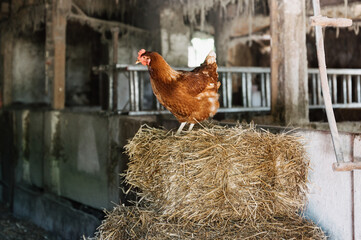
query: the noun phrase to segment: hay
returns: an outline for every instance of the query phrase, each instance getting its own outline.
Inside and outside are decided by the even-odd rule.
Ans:
[[[119,239],[156,239],[160,240],[173,239],[326,239],[322,230],[311,222],[300,217],[306,200],[306,185],[309,163],[301,139],[295,136],[286,134],[275,134],[262,130],[257,130],[252,126],[246,128],[239,126],[230,128],[217,126],[206,127],[177,136],[173,133],[143,125],[125,148],[130,158],[129,167],[125,177],[127,183],[137,190],[140,197],[133,207],[118,206],[108,212],[95,237],[100,240]]]
[[[98,230],[96,238],[100,240],[109,240],[113,239],[122,240],[135,239],[162,240],[181,239],[185,240],[190,239],[206,239],[210,240],[215,239],[219,240],[256,239],[308,239],[317,240],[326,238],[322,230],[309,221],[297,216],[293,217],[284,217],[271,222],[267,221],[261,222],[254,225],[248,224],[243,222],[231,221],[220,223],[213,222],[212,224],[186,224],[168,220],[152,210],[133,207],[118,206],[112,211],[107,213],[106,219]]]
[[[305,201],[306,183],[308,164],[304,148],[297,137],[284,134],[277,135],[264,131],[257,131],[252,127],[248,128],[236,127],[231,128],[216,126],[210,128],[197,130],[175,137],[172,132],[143,126],[125,148],[131,159],[125,181],[141,190],[140,196],[149,203],[163,215],[171,219],[175,218],[198,223],[206,223],[220,220],[238,220],[254,222],[301,211]]]

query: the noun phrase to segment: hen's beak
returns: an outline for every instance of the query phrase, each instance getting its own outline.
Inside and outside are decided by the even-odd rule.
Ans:
[[[141,62],[138,60],[134,63],[137,64]]]

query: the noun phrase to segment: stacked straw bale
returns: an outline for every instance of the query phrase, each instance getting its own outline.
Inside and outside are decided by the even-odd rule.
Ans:
[[[251,225],[243,222],[237,221],[214,222],[210,224],[200,224],[184,223],[177,221],[171,221],[154,210],[134,207],[117,206],[113,211],[107,213],[107,218],[99,228],[97,234],[96,239],[103,240],[125,240],[132,239],[137,240],[141,239],[154,240],[172,240],[177,239],[188,240],[243,240],[248,239],[252,240],[257,239],[267,240],[284,239],[297,239],[310,240],[327,239],[321,229],[316,226],[311,222],[296,216],[293,218],[287,217],[279,218],[275,221],[261,221],[255,225]]]
[[[141,195],[164,215],[194,222],[207,222],[222,219],[235,220],[246,219],[252,221],[271,218],[275,215],[294,213],[300,211],[305,201],[306,183],[308,164],[304,149],[296,137],[284,134],[276,135],[265,131],[261,132],[257,131],[253,128],[244,129],[240,127],[230,128],[217,126],[209,129],[202,129],[179,136],[173,136],[172,132],[146,127],[141,128],[126,148],[130,158],[129,168],[126,177],[127,182],[141,190]]]
[[[114,239],[106,237],[116,233],[119,239],[172,239],[172,237],[182,239],[270,239],[281,238],[324,239],[323,233],[318,227],[296,215],[302,211],[306,199],[308,162],[305,150],[298,137],[286,134],[275,134],[250,127],[244,128],[240,126],[229,128],[230,127],[213,126],[185,133],[176,137],[173,132],[142,126],[126,147],[130,160],[126,176],[126,182],[138,190],[138,194],[141,198],[133,208],[119,206],[110,213],[99,229],[100,239]]]

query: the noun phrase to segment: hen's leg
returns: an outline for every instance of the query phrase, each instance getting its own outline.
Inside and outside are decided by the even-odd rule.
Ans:
[[[176,135],[179,135],[182,130],[186,124],[186,122],[182,122],[176,133]]]
[[[194,125],[196,124],[192,123],[191,123],[189,127],[188,131],[191,131],[192,130]]]

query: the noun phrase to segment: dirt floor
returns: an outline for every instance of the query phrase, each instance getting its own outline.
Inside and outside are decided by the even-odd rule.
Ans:
[[[23,220],[18,219],[14,217],[9,209],[5,206],[0,203],[0,240],[56,240],[60,239],[55,237],[43,229],[30,222]]]

